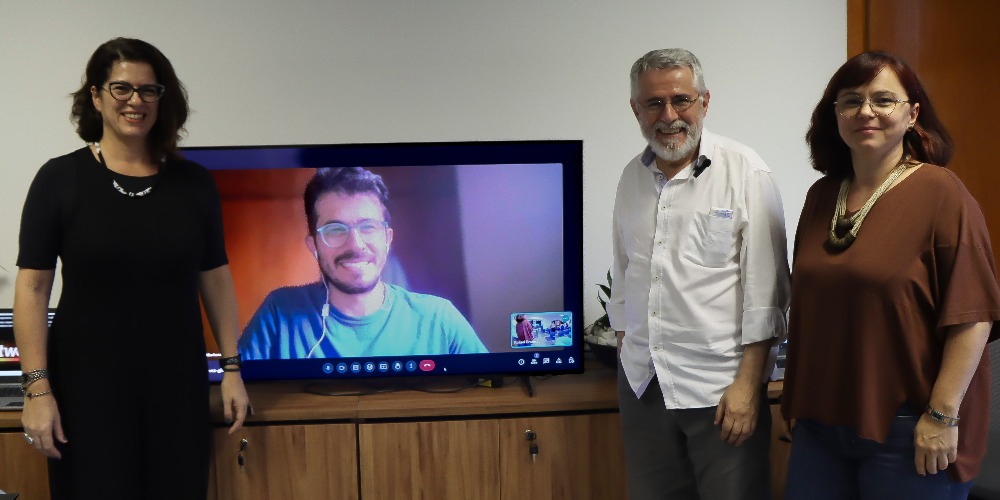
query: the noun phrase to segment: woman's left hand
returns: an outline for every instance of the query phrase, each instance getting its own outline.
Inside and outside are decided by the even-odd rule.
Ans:
[[[916,450],[915,457],[916,470],[919,475],[934,474],[945,469],[956,460],[959,428],[957,426],[949,427],[932,419],[926,414],[922,414],[917,423],[914,433],[914,441]]]
[[[236,372],[225,372],[221,384],[221,391],[225,421],[232,424],[229,430],[229,434],[231,435],[241,428],[247,416],[253,412],[249,400],[243,381],[238,371]]]

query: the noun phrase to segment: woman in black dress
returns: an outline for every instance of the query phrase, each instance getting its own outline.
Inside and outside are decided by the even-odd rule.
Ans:
[[[15,333],[21,356],[26,397],[22,421],[26,440],[49,459],[50,486],[53,498],[206,498],[210,437],[207,369],[199,295],[226,365],[221,388],[225,417],[233,420],[231,434],[241,426],[250,405],[238,370],[236,301],[223,240],[220,198],[210,174],[201,166],[181,159],[176,144],[188,113],[186,93],[166,56],[142,40],[118,38],[102,44],[88,62],[83,85],[74,95],[72,114],[85,147],[45,163],[31,184],[22,214],[14,301]],[[57,259],[62,263],[62,290],[51,329],[45,324]]]

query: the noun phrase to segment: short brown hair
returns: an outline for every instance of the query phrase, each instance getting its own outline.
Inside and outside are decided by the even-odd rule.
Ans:
[[[90,87],[101,88],[106,84],[115,63],[123,61],[147,63],[151,66],[159,84],[166,88],[158,104],[157,119],[147,137],[147,145],[151,160],[156,161],[164,157],[174,159],[179,157],[177,145],[189,112],[186,90],[178,79],[170,61],[154,46],[142,40],[126,38],[115,38],[99,46],[88,61],[80,88],[72,94],[73,100],[71,118],[77,125],[77,133],[86,142],[99,142],[103,134],[103,118],[93,105]]]

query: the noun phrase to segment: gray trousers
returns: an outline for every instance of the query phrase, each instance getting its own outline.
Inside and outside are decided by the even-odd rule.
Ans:
[[[620,414],[624,441],[629,492],[631,500],[770,500],[770,449],[771,415],[765,387],[762,387],[761,404],[755,433],[739,447],[729,445],[720,438],[720,428],[713,424],[717,407],[671,410],[665,408],[658,381],[654,378],[640,399],[636,398],[619,363],[618,386]]]

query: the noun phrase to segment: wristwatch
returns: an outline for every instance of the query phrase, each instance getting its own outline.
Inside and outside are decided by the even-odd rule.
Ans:
[[[232,371],[239,371],[242,366],[242,362],[241,357],[238,353],[236,356],[223,358],[220,359],[219,364],[223,371],[231,372]]]
[[[21,374],[21,386],[23,390],[26,390],[29,385],[37,381],[48,377],[48,373],[47,369],[38,369],[36,370],[32,370]]]

